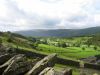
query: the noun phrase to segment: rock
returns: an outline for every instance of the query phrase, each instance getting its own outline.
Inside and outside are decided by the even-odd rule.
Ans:
[[[2,65],[1,64],[0,68],[10,65],[12,61],[15,61],[21,58],[22,57],[24,56],[22,55],[16,55],[11,58],[6,62]],[[20,57],[19,58],[19,56],[20,56]]]
[[[8,66],[5,70],[2,75],[21,75],[19,74],[24,75],[24,73],[25,73],[32,68],[29,62],[19,62],[15,64],[13,64],[13,63]]]
[[[0,65],[1,65],[11,58],[12,55],[7,53],[5,54],[2,53],[0,56]]]
[[[39,75],[44,75],[53,67],[48,67],[44,69]]]
[[[90,57],[80,59],[82,60],[82,61],[90,63],[95,63],[97,59],[98,58],[94,56],[90,56]]]
[[[23,61],[24,60],[24,55],[23,54],[16,55],[10,59],[7,62],[0,66],[0,69],[4,68],[5,67],[5,69],[2,75],[13,75],[12,72],[16,70],[16,67],[18,67],[18,65],[16,65],[19,62],[21,63],[21,61]],[[9,74],[10,72],[11,74]],[[13,74],[16,75],[16,74]],[[14,72],[15,73],[15,72]]]
[[[72,75],[72,69],[66,69],[62,71],[55,71],[55,74],[53,75]]]
[[[54,62],[56,55],[57,54],[52,54],[44,58],[38,62],[36,64],[32,69],[25,74],[26,75],[37,75],[44,69],[48,67],[50,67],[54,66]]]
[[[13,57],[10,59],[9,60],[10,56],[9,54],[3,54],[5,55],[1,55],[0,62],[5,64],[0,65],[0,75],[1,75],[4,70],[10,63],[13,58]],[[7,61],[7,62],[6,63],[6,61]]]
[[[55,75],[55,72],[53,68],[51,68],[48,72],[43,75]]]
[[[54,66],[56,58],[56,54],[52,54],[47,56],[40,60],[38,59],[34,59],[30,58],[32,59],[27,59],[27,57],[23,54],[17,54],[16,56],[16,53],[11,53],[11,54],[7,52],[2,52],[4,53],[0,52],[0,63],[2,63],[0,66],[0,75],[72,75],[72,69],[65,70],[60,72],[54,70],[53,66]]]
[[[48,67],[44,69],[39,75],[55,75],[55,72],[53,68],[52,67]]]
[[[96,73],[94,74],[92,75],[99,75]]]
[[[3,53],[5,52],[6,47],[5,47],[2,45],[0,45],[0,52]]]
[[[63,71],[63,75],[72,75],[72,69],[67,69]]]

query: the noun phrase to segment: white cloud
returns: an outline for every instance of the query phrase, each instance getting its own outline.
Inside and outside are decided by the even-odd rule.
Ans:
[[[11,29],[16,30],[32,29],[37,28],[82,28],[94,26],[99,25],[100,21],[100,5],[98,3],[99,0],[0,0],[0,29],[9,30]],[[6,28],[5,26],[6,24]]]
[[[46,2],[51,0],[46,0],[48,1],[44,0],[16,0],[16,1],[18,5],[19,9],[21,9],[30,14],[35,13],[37,13],[39,15],[45,15],[51,17],[62,17],[67,16],[72,13],[76,13],[80,11],[81,10],[81,6],[85,5],[89,0],[57,0],[59,1],[55,0],[57,1],[53,3]],[[54,0],[53,0],[51,1],[56,1]]]
[[[5,5],[5,1],[1,0],[0,3],[0,17],[3,18],[7,16],[7,9]]]
[[[94,20],[96,24],[100,24],[100,14],[96,14],[95,16],[94,14]]]

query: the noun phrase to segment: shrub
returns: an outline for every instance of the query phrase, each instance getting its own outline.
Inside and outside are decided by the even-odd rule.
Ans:
[[[97,50],[97,48],[98,47],[94,46],[94,50]]]
[[[85,47],[82,47],[82,50],[85,50]]]

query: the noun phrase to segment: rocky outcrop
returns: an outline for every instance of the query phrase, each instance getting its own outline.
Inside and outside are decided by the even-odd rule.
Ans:
[[[26,75],[38,75],[39,73],[40,72],[44,69],[48,67],[50,67],[54,66],[54,60],[56,56],[56,54],[52,54],[48,56],[36,63],[36,64],[30,71],[25,74]]]
[[[63,71],[63,75],[72,75],[72,69],[67,69]]]
[[[44,69],[39,75],[55,75],[55,71],[52,67],[48,67]]]
[[[0,54],[0,66],[2,64],[11,58],[12,55],[7,53],[3,54],[4,53]]]
[[[30,63],[26,61],[24,60],[26,60],[24,56],[25,55],[20,54],[18,55],[16,55],[6,62],[5,64],[1,65],[1,68],[5,67],[6,66],[7,66],[3,73],[1,74],[4,75],[17,75],[25,72],[29,70],[30,68]]]
[[[19,54],[13,52],[15,51],[12,52],[12,49],[11,51],[9,50],[10,51],[7,50],[3,52],[1,49],[0,52],[1,50],[0,55],[0,75],[71,75],[72,70],[71,72],[70,70],[64,71],[59,72],[55,71],[56,70],[52,67],[55,65],[56,57],[57,55],[55,53],[47,56],[42,59],[36,59],[32,58],[34,59],[31,58],[31,59],[27,57],[23,54]]]

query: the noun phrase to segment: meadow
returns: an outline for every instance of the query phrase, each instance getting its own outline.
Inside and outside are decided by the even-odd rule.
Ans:
[[[76,59],[86,58],[87,57],[96,55],[100,54],[100,48],[97,49],[99,50],[94,50],[93,47],[89,47],[88,49],[88,47],[84,49],[86,50],[82,50],[82,47],[68,47],[64,48],[52,46],[47,45],[43,44],[39,44],[38,47],[39,51],[46,54],[57,53],[59,57],[65,58]]]

